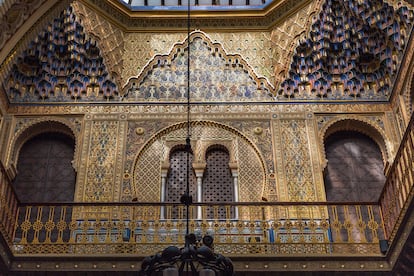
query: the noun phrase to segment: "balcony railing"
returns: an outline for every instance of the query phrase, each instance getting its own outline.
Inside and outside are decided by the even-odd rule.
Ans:
[[[414,140],[414,124],[412,118],[387,179],[383,193],[378,203],[338,203],[316,202],[301,203],[285,202],[267,203],[261,202],[212,204],[196,204],[189,207],[189,230],[198,236],[209,234],[214,237],[215,252],[232,256],[268,256],[274,254],[282,255],[331,256],[380,256],[379,241],[385,239],[393,241],[394,234],[413,196]],[[164,248],[168,245],[183,246],[186,229],[186,213],[184,205],[155,203],[115,203],[19,204],[5,170],[0,165],[0,231],[15,256],[109,256],[131,254],[146,256]]]
[[[414,114],[413,114],[409,123],[406,131],[400,144],[400,146],[393,163],[389,171],[384,188],[379,201],[384,218],[384,224],[387,238],[391,243],[394,239],[399,225],[408,206],[413,199],[414,191],[413,187],[414,185]]]
[[[13,188],[12,187],[11,182],[1,162],[0,163],[0,232],[7,243],[12,244],[13,239],[13,235],[15,228],[16,215],[18,211],[18,201]]]
[[[380,255],[378,243],[384,236],[379,205],[363,204],[338,204],[332,205],[325,203],[294,204],[290,203],[241,203],[211,205],[203,204],[190,206],[189,230],[199,237],[207,234],[214,236],[215,251],[228,255],[257,255],[280,254],[290,255],[301,254],[316,254],[341,255],[345,254]],[[92,204],[50,205],[21,205],[18,210],[18,218],[13,237],[13,251],[15,255],[42,254],[110,255],[133,253],[144,256],[171,245],[183,246],[186,229],[185,206],[181,205],[153,203],[107,204]],[[210,217],[205,219],[197,219],[197,217]]]

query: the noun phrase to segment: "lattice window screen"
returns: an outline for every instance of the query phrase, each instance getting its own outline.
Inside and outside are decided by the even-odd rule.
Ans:
[[[178,150],[171,153],[170,158],[170,168],[167,180],[166,191],[166,202],[180,203],[180,197],[185,193],[187,180],[187,153],[183,150]],[[196,179],[195,174],[192,168],[190,166],[190,193],[193,198],[194,203],[196,199]],[[178,211],[178,208],[173,208],[171,213],[172,218],[183,218],[186,216],[181,217]],[[189,158],[190,164],[192,164],[193,157],[190,153]]]
[[[214,149],[207,152],[206,161],[207,165],[205,171],[203,181],[203,191],[202,200],[205,202],[234,202],[234,193],[233,178],[229,166],[229,153],[222,149]],[[220,207],[215,210],[213,208],[209,207],[206,214],[207,218],[213,218],[224,219],[233,217],[233,209],[230,214],[225,215],[231,210],[226,211],[225,207]]]

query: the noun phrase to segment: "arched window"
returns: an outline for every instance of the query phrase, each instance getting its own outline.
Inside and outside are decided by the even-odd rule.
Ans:
[[[224,148],[212,148],[206,152],[206,168],[204,173],[202,189],[202,201],[207,202],[234,202],[234,190],[233,179],[229,164],[230,159],[228,151]],[[229,214],[230,209],[226,210],[225,207],[217,207],[215,211],[213,208],[207,208],[207,218],[217,218],[224,219],[233,217],[234,210]]]
[[[325,173],[325,180],[326,196],[328,201],[373,202],[378,200],[384,184],[385,183],[384,168],[381,152],[379,147],[370,137],[355,131],[338,131],[329,136],[325,142],[326,157],[328,161],[327,167]]]
[[[30,139],[21,148],[17,165],[17,175],[13,183],[18,197],[21,202],[69,202],[74,200],[74,196],[76,176],[72,163],[74,156],[74,151],[75,143],[73,139],[65,134],[52,132],[46,132],[38,135]]]
[[[187,161],[189,161],[192,165],[193,155],[190,153],[187,158],[187,153],[184,148],[177,148],[171,152],[169,161],[170,163],[170,168],[168,174],[165,195],[165,202],[175,203],[179,203],[181,196],[185,193],[186,189],[187,181]],[[193,170],[191,164],[189,168],[189,173],[190,193],[193,198],[193,202],[196,198],[196,181],[195,174]],[[176,208],[172,210],[171,218],[184,218],[186,214],[179,214],[179,209]]]

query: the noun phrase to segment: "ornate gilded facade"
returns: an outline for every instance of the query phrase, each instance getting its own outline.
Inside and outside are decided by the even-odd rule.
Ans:
[[[382,214],[398,226],[413,225],[410,210],[404,222],[378,210],[383,202],[356,207],[326,205],[324,173],[329,161],[326,156],[325,141],[331,134],[343,131],[356,131],[369,137],[379,147],[386,177],[391,179],[398,169],[397,177],[406,187],[400,199],[387,198],[394,203],[411,199],[413,180],[413,144],[402,150],[403,142],[412,143],[413,82],[414,68],[412,29],[414,20],[413,1],[357,0],[274,1],[259,11],[239,10],[225,13],[195,10],[191,22],[191,32],[187,34],[185,13],[173,10],[145,11],[142,15],[116,0],[38,1],[10,1],[0,4],[0,23],[3,30],[0,35],[0,160],[2,164],[2,182],[12,182],[18,173],[19,152],[25,143],[40,133],[60,132],[71,137],[75,143],[72,165],[76,178],[73,210],[58,205],[54,210],[62,215],[60,222],[25,219],[14,233],[14,224],[4,224],[1,229],[12,254],[2,254],[9,271],[47,271],[72,270],[133,271],[138,269],[140,258],[173,243],[182,242],[181,236],[153,235],[182,227],[177,221],[157,222],[170,209],[149,204],[163,202],[163,186],[170,167],[169,160],[171,153],[185,145],[187,126],[187,97],[190,92],[190,124],[193,167],[197,179],[205,172],[207,151],[218,147],[228,154],[231,179],[236,182],[237,201],[247,205],[227,207],[233,220],[209,225],[200,223],[199,229],[218,233],[216,250],[234,257],[237,271],[324,271],[368,271],[387,272],[402,268],[393,264],[404,244],[397,245],[396,230],[383,221]],[[259,226],[280,233],[271,244],[263,244],[268,234],[261,238],[262,244],[246,245],[244,236],[256,232]],[[96,263],[53,261],[55,254],[67,256],[115,257],[111,267],[98,259]],[[142,229],[134,241],[110,233],[120,233],[128,227]],[[388,239],[396,252],[385,257],[379,251],[378,241]],[[336,254],[342,250],[346,256],[358,257],[357,261],[323,259],[330,253]],[[25,257],[51,253],[51,260],[22,262]],[[190,48],[189,92],[187,89],[187,55]],[[43,230],[50,234],[43,244],[38,239]],[[334,242],[326,235],[330,222],[332,227]],[[280,261],[274,257],[279,255],[297,258]],[[65,232],[75,233],[65,245]],[[205,206],[196,206],[192,211],[198,215]],[[302,261],[303,254],[311,254],[314,259]],[[63,218],[68,214],[73,221],[66,225]],[[49,238],[55,230],[57,245]],[[124,261],[125,256],[137,258],[134,262]],[[407,238],[412,229],[408,227],[404,234]],[[258,225],[254,218],[263,219]],[[412,253],[407,259],[414,261]]]

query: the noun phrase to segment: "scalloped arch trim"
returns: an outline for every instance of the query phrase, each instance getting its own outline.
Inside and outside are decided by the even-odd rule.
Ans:
[[[30,139],[40,134],[48,132],[57,132],[62,133],[72,138],[75,142],[75,157],[77,150],[77,140],[76,131],[71,127],[69,123],[63,120],[56,118],[45,118],[47,119],[33,121],[26,125],[19,131],[15,135],[12,141],[10,148],[11,149],[7,164],[7,166],[11,166],[13,164],[17,164],[17,162],[20,150],[25,143]]]
[[[324,127],[321,132],[321,142],[324,143],[329,136],[339,131],[354,131],[359,132],[366,135],[372,139],[377,144],[381,151],[383,159],[384,164],[386,163],[390,155],[390,150],[387,148],[386,137],[385,133],[380,129],[367,120],[365,120],[362,118],[353,117],[351,118],[339,118],[331,122]],[[322,145],[323,153],[324,158],[326,159],[325,147],[326,146]]]

